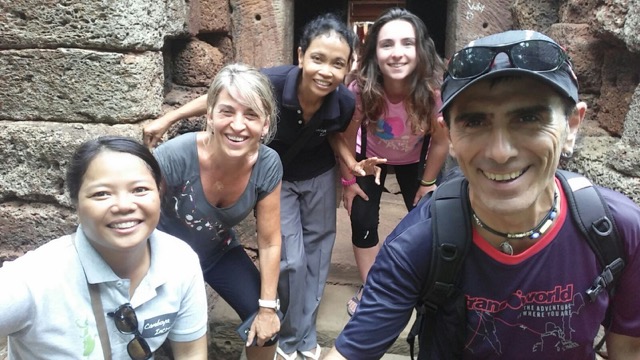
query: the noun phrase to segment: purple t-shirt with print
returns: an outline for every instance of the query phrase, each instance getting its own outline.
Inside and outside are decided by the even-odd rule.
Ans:
[[[593,343],[610,301],[608,294],[604,292],[592,303],[585,293],[600,272],[594,253],[566,210],[561,212],[560,217],[553,226],[536,244],[525,252],[516,256],[509,256],[490,246],[476,233],[464,266],[462,287],[467,307],[467,335],[463,352],[465,359],[495,358],[516,359],[594,359]],[[409,213],[388,238],[383,246],[369,275],[361,303],[356,313],[335,342],[337,350],[348,359],[371,359],[380,358],[406,326],[419,295],[430,265],[431,251],[431,220],[429,212],[430,202],[425,202]],[[611,190],[599,188],[604,199],[608,203],[625,244],[626,265],[611,305],[612,319],[611,331],[627,336],[640,337],[640,298],[637,294],[640,284],[640,208],[625,196]],[[561,195],[561,209],[567,209],[566,197]]]

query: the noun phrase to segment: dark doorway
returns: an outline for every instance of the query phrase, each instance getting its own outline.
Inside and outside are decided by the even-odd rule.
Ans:
[[[295,0],[294,7],[294,36],[293,59],[294,64],[298,64],[297,50],[302,32],[305,25],[319,15],[331,12],[339,16],[346,22],[347,18],[348,0]]]
[[[429,1],[425,0],[407,0],[407,9],[415,14],[422,19],[426,26],[440,56],[444,56],[446,30],[447,18],[447,4],[446,0]]]
[[[447,0],[410,0],[400,1],[378,0],[296,0],[294,4],[294,37],[293,60],[297,65],[297,49],[302,30],[305,24],[317,16],[329,12],[333,12],[339,16],[345,21],[350,21],[349,10],[355,8],[350,6],[352,1],[359,3],[357,9],[360,13],[357,17],[358,21],[374,21],[378,14],[386,8],[396,6],[393,4],[404,2],[406,5],[406,9],[412,12],[418,16],[424,21],[440,55],[444,56],[445,41],[447,18]],[[367,16],[366,6],[370,4],[371,10]]]

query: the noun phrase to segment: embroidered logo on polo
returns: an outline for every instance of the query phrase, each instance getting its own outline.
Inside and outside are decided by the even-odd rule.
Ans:
[[[143,330],[141,334],[143,338],[149,338],[163,335],[171,329],[177,314],[178,313],[170,313],[161,315],[148,319],[144,320]]]
[[[93,327],[90,327],[88,317],[83,320],[76,319],[76,326],[82,331],[83,335],[82,334],[83,342],[83,356],[90,356],[93,352],[95,348],[96,343],[95,338],[96,340],[97,335]]]

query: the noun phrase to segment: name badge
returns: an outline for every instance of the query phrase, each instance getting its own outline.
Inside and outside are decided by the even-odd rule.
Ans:
[[[172,327],[174,321],[176,317],[177,313],[173,313],[169,314],[165,314],[148,319],[145,320],[142,333],[142,337],[147,338],[158,336],[160,336],[168,332]]]

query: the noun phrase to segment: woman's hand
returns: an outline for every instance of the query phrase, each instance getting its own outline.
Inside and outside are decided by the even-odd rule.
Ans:
[[[157,119],[147,124],[143,128],[143,143],[150,148],[155,147],[159,142],[164,134],[168,131],[169,127],[179,120],[206,114],[207,108],[207,94],[200,96],[197,98],[190,101],[177,109],[171,111]]]
[[[421,199],[429,193],[435,191],[438,185],[434,184],[430,186],[419,186],[413,201],[413,206],[415,207]]]
[[[342,199],[343,197],[343,204],[348,213],[349,216],[351,216],[351,211],[353,200],[356,196],[360,196],[362,198],[366,201],[370,200],[364,191],[363,191],[357,183],[355,183],[349,186],[343,186]]]
[[[248,336],[246,346],[251,346],[251,345],[257,335],[257,345],[262,346],[279,332],[280,328],[280,321],[275,309],[265,308],[261,307],[252,325]]]
[[[172,124],[166,117],[165,115],[146,124],[143,128],[143,141],[146,146],[150,148],[157,146],[157,145]]]
[[[352,174],[355,176],[360,176],[375,175],[375,183],[379,185],[380,181],[381,168],[377,165],[386,163],[388,159],[373,157],[358,161],[351,169]]]

